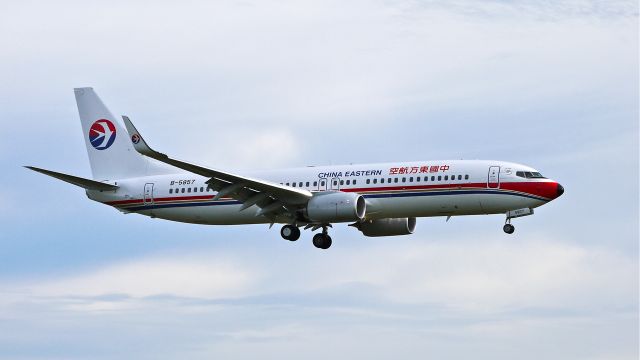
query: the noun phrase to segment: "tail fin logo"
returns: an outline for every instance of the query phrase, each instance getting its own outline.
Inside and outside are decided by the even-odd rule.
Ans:
[[[114,125],[110,120],[104,119],[99,119],[92,124],[89,131],[89,139],[91,144],[95,149],[99,150],[103,150],[108,148],[112,145],[115,140],[116,136],[116,129]]]

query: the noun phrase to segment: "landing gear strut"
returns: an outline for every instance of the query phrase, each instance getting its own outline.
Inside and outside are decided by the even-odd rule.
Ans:
[[[281,230],[280,232],[282,237],[287,240],[291,241],[295,241],[299,239],[300,235],[300,231],[298,227],[291,225],[284,225]]]
[[[330,236],[328,235],[327,228],[323,226],[323,230],[322,233],[315,234],[313,237],[313,243],[316,248],[324,249],[328,249],[331,245],[332,244],[332,240]]]

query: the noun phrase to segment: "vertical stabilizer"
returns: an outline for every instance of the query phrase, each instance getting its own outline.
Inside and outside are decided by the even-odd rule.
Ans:
[[[168,172],[159,169],[155,163],[151,163],[148,159],[141,155],[134,149],[126,131],[119,120],[110,112],[92,88],[74,88],[75,95],[92,172],[94,180],[112,180],[158,174]]]

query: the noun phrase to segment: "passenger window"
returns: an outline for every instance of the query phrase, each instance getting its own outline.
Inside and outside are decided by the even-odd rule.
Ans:
[[[383,179],[382,177],[380,180],[380,183],[384,183],[385,181],[384,177]],[[375,180],[374,178],[374,182],[375,184]]]
[[[458,175],[458,180],[462,180],[462,175]]]
[[[308,182],[306,182],[306,187],[309,187],[310,185],[310,183]]]
[[[403,184],[405,181],[406,183],[406,179],[404,176],[402,179]]]
[[[400,179],[396,178],[394,180],[395,183],[398,183],[398,180]]]
[[[438,176],[438,181],[441,181],[442,180],[442,176]]]
[[[431,176],[431,181],[435,181],[435,176]]]
[[[181,188],[181,193],[184,193],[185,192],[185,188]]]
[[[325,186],[325,181],[321,181],[321,186]]]
[[[410,177],[409,180],[409,182],[413,182],[413,177]]]
[[[344,185],[344,180],[340,180],[340,185]]]
[[[292,183],[292,187],[296,187],[296,183],[294,183],[296,182]]]
[[[448,180],[448,175],[445,175],[444,178],[445,181]]]
[[[465,180],[468,180],[469,179],[469,175],[465,175]]]
[[[377,179],[374,178],[373,181],[374,185],[375,184],[377,183]],[[381,182],[384,182],[384,179],[381,179]]]
[[[422,177],[416,177],[416,182],[420,182],[421,178]]]
[[[200,192],[204,192],[204,187],[200,187]]]
[[[173,189],[169,189],[169,194],[172,194],[173,193]]]
[[[350,185],[350,180],[347,180],[346,183],[346,185]]]
[[[191,188],[187,188],[187,192],[190,193],[191,193]]]
[[[286,186],[289,186],[291,184],[287,183],[286,182]]]
[[[335,185],[336,187],[338,183],[335,179],[333,182],[334,187]]]
[[[314,181],[313,184],[314,187],[318,186],[317,185],[317,181]]]
[[[386,182],[391,183],[392,182],[392,178],[388,178],[388,181]]]
[[[370,179],[366,179],[366,184],[370,184]]]
[[[353,180],[353,183],[351,184],[356,185],[356,180]]]

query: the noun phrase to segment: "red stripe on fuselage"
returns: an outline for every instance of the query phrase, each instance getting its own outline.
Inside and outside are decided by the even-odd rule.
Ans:
[[[348,192],[365,192],[388,191],[417,190],[449,189],[468,188],[486,188],[486,183],[467,183],[465,184],[445,184],[427,185],[405,186],[386,186],[382,187],[354,188],[341,189],[341,191]]]
[[[348,192],[355,192],[398,191],[425,190],[431,190],[442,189],[446,190],[465,189],[487,189],[487,183],[460,183],[427,185],[409,186],[390,186],[371,188],[355,188],[341,189],[341,191]],[[552,199],[557,197],[557,184],[554,182],[502,182],[499,189],[521,192],[531,195]]]
[[[347,188],[339,190],[345,192],[370,193],[380,192],[399,191],[433,190],[480,189],[487,189],[487,183],[463,183],[405,186],[364,187],[358,188]],[[548,181],[537,181],[533,182],[504,182],[500,183],[500,188],[495,190],[506,190],[520,192],[549,199],[553,199],[557,197],[557,183]],[[190,201],[209,200],[213,199],[214,195],[201,195],[197,196],[188,196],[172,197],[154,198],[154,203],[173,201]],[[113,206],[139,204],[144,203],[143,199],[134,199],[130,200],[126,200],[107,202],[104,203]],[[223,198],[222,200],[228,200],[231,198]]]

